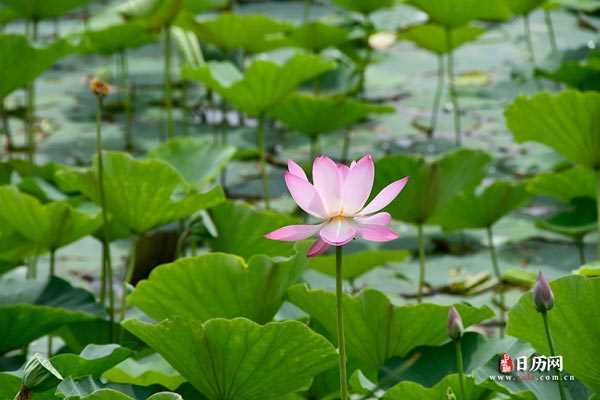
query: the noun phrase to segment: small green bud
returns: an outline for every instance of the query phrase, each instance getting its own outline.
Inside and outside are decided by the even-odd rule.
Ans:
[[[56,386],[64,379],[61,375],[53,366],[50,361],[44,358],[40,354],[35,354],[26,364],[24,368],[22,382],[23,386],[32,392],[43,392]]]

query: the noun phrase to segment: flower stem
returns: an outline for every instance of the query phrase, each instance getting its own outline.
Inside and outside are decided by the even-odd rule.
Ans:
[[[344,329],[343,308],[342,263],[342,246],[336,246],[336,289],[337,323],[337,332],[339,351],[338,349],[339,357],[340,383],[340,400],[349,400],[349,396],[347,384],[348,381],[347,376],[345,338]]]
[[[35,78],[27,86],[27,138],[28,158],[30,162],[34,162],[36,150],[35,127],[35,98],[36,94],[35,87]],[[35,44],[38,37],[38,22],[35,18],[32,22],[31,40]]]
[[[443,56],[441,54],[437,56],[438,61],[437,78],[437,86],[435,94],[431,117],[430,128],[428,135],[429,139],[433,138],[436,129],[440,106],[442,93],[443,93],[444,80],[445,70]]]
[[[10,130],[8,113],[5,106],[4,98],[0,98],[0,125],[2,133],[5,137],[6,143],[6,148],[8,152],[8,158],[11,159],[12,143],[12,138]]]
[[[490,251],[490,255],[494,274],[499,284],[501,281],[501,272],[500,270],[493,238],[493,231],[491,225],[486,228],[488,240],[488,244]],[[505,297],[501,288],[497,292],[499,297],[500,313],[500,338],[504,337],[504,333],[505,311],[506,307],[505,302]]]
[[[598,230],[597,249],[597,258],[600,258],[600,167],[596,169],[597,179],[597,196],[596,200],[597,208],[597,221],[598,227],[597,225]]]
[[[137,237],[132,237],[131,242],[128,261],[126,273],[122,283],[122,293],[120,311],[120,316],[119,321],[121,322],[125,319],[127,307],[127,291],[129,283],[132,279],[135,268],[136,258]],[[123,329],[121,328],[120,335],[122,339]]]
[[[456,357],[457,369],[459,374],[459,378],[461,394],[461,399],[466,400],[464,378],[464,366],[462,353],[461,338],[459,338],[455,340],[454,339],[456,351]]]
[[[575,244],[577,248],[579,257],[579,260],[581,265],[585,265],[587,262],[585,254],[585,244],[583,238],[579,238],[575,239]]]
[[[262,177],[263,195],[266,210],[270,208],[269,182],[266,163],[265,132],[265,114],[261,113],[258,117],[257,136],[257,149],[259,153],[259,164],[260,172]]]
[[[422,302],[423,290],[425,283],[426,264],[425,253],[425,240],[423,230],[423,224],[417,225],[418,235],[419,257],[419,279],[417,295],[417,302],[420,303]]]
[[[553,344],[553,342],[550,330],[546,311],[541,312],[544,323],[544,328],[550,351],[550,356],[555,357],[556,356]],[[563,385],[562,378],[562,374],[560,370],[557,371],[559,377],[558,382],[559,394],[561,400],[565,400],[566,398]]]
[[[49,275],[49,279],[53,279],[51,278],[55,276],[55,255],[56,251],[57,250],[53,249],[50,252],[50,258]],[[53,337],[50,335],[48,335],[47,344],[47,356],[49,359],[52,355],[53,343]]]
[[[554,53],[558,52],[558,48],[556,36],[551,14],[550,10],[546,9],[544,9],[545,22],[547,27],[548,32],[552,51]]]
[[[96,144],[98,175],[98,190],[103,222],[103,256],[104,260],[102,274],[107,286],[109,301],[109,307],[108,307],[111,325],[111,335],[112,333],[112,325],[114,322],[114,289],[112,283],[112,266],[109,229],[109,222],[106,201],[106,196],[104,188],[104,174],[102,134],[101,126],[102,122],[103,98],[99,95],[97,99],[96,128]]]
[[[165,104],[167,116],[167,140],[175,136],[175,129],[173,117],[172,83],[172,75],[171,71],[172,67],[172,50],[171,27],[168,25],[164,27],[164,88]]]
[[[527,47],[531,64],[535,65],[535,55],[533,43],[530,26],[530,22],[529,15],[524,15],[523,18],[525,35],[526,39]]]
[[[448,87],[453,109],[454,129],[456,146],[460,146],[462,141],[461,132],[461,119],[460,115],[461,111],[455,85],[454,68],[454,54],[452,36],[452,31],[447,27],[445,31],[446,43],[448,52],[447,55],[447,61]]]
[[[124,98],[123,98],[126,115],[126,122],[124,136],[125,150],[130,152],[134,149],[133,140],[132,124],[133,120],[133,115],[131,91],[129,77],[129,71],[127,51],[123,50],[119,55],[121,71],[122,85],[124,93]]]

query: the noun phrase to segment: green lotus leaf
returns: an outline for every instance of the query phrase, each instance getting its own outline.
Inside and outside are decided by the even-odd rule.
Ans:
[[[217,92],[238,109],[252,116],[256,116],[271,109],[286,98],[295,89],[303,82],[319,75],[335,67],[335,63],[314,55],[302,54],[296,54],[282,64],[264,60],[253,61],[242,76],[230,63],[210,62],[199,68],[183,68],[183,75],[186,79],[198,80]]]
[[[597,305],[600,301],[600,279],[572,275],[552,281],[550,285],[554,294],[555,302],[553,309],[548,312],[547,316],[556,354],[562,355],[565,370],[572,374],[583,383],[596,392],[600,391],[600,373],[592,354],[600,354],[600,343],[597,339],[600,334],[600,324],[593,322],[599,319]],[[508,317],[507,334],[529,342],[541,354],[549,355],[549,348],[545,334],[542,316],[537,312],[533,303],[533,297],[530,292],[523,295],[518,302],[510,311]]]
[[[110,382],[114,383],[135,385],[140,386],[149,386],[158,384],[170,390],[176,390],[185,380],[178,372],[157,353],[154,353],[138,359],[133,358],[129,358],[120,363],[104,373],[103,377]]]
[[[416,224],[428,223],[432,216],[446,206],[451,199],[461,193],[474,189],[486,175],[488,165],[491,159],[485,152],[463,149],[448,154],[434,161],[428,162],[421,158],[400,155],[386,157],[378,160],[376,164],[376,175],[373,193],[377,193],[388,184],[405,176],[409,176],[409,182],[400,195],[387,209],[395,219]]]
[[[46,47],[39,48],[31,46],[26,38],[22,35],[0,34],[0,65],[0,73],[5,79],[0,80],[0,98],[4,98],[14,91],[28,84],[58,61],[73,51],[73,47],[64,40],[59,40]],[[27,59],[27,64],[21,61]],[[17,0],[20,4],[22,0]]]
[[[227,145],[218,145],[208,140],[203,139],[181,138],[177,138],[168,141],[158,146],[150,151],[147,156],[151,158],[156,158],[165,161],[171,165],[189,182],[199,187],[203,187],[216,177],[233,157],[235,153],[235,148]]]
[[[548,218],[536,221],[536,226],[540,228],[576,239],[580,239],[592,232],[597,228],[597,209],[596,200],[586,197],[574,198],[570,203],[570,209],[558,212]]]
[[[4,305],[0,306],[0,324],[4,327],[2,341],[0,341],[0,355],[8,351],[21,348],[36,339],[52,332],[64,325],[75,322],[95,319],[95,317],[89,314],[79,312],[69,311],[65,309],[31,304],[18,304],[14,305]]]
[[[18,13],[10,8],[0,7],[0,29],[4,27],[7,24],[13,21],[19,17]]]
[[[287,258],[280,257],[272,258],[262,255],[252,256],[247,264],[241,257],[220,253],[214,253],[201,256],[180,259],[173,263],[160,266],[153,270],[149,278],[138,283],[136,290],[129,296],[129,301],[155,320],[160,320],[175,316],[204,321],[215,318],[225,318],[244,317],[259,323],[265,323],[271,321],[283,303],[287,288],[298,281],[306,267],[306,246],[300,246],[298,254]],[[216,293],[227,293],[227,296],[217,296]]]
[[[157,393],[148,397],[141,396],[136,392],[135,388],[125,387],[118,387],[119,390],[114,389],[98,380],[89,376],[82,379],[76,380],[72,378],[68,378],[59,384],[56,390],[56,395],[67,400],[137,400],[145,398],[148,400],[184,400],[179,394],[167,392]],[[123,393],[122,389],[128,393]]]
[[[461,393],[460,379],[458,374],[450,374],[431,388],[422,386],[417,383],[409,381],[405,381],[398,384],[387,391],[383,397],[383,400],[434,400],[454,398],[464,400],[477,400],[487,398],[493,398],[495,392],[507,393],[507,390],[497,385],[497,390],[492,390],[486,385],[476,383],[474,378],[465,375],[464,382],[464,398]]]
[[[118,12],[125,20],[136,20],[145,22],[151,27],[155,29],[172,24],[182,9],[184,4],[184,0],[129,0],[118,7]]]
[[[334,3],[348,10],[366,15],[367,15],[379,10],[392,7],[397,4],[395,0],[333,0]]]
[[[428,51],[438,54],[446,54],[449,50],[446,34],[444,27],[438,24],[429,22],[417,25],[413,25],[402,29],[398,31],[397,36],[399,40],[407,40],[413,42],[417,46]],[[451,37],[452,51],[468,43],[477,40],[485,31],[483,28],[472,25],[466,25],[455,28],[450,31]]]
[[[0,221],[11,229],[17,232],[31,243],[35,244],[40,251],[55,250],[91,234],[101,226],[101,220],[98,215],[94,216],[76,210],[67,201],[60,201],[42,204],[34,197],[20,192],[14,186],[0,186],[0,193]]]
[[[442,227],[447,230],[458,230],[468,228],[486,228],[490,227],[512,211],[518,209],[526,203],[530,196],[524,184],[517,183],[506,181],[496,181],[481,191],[468,192],[457,196],[450,201],[433,217],[431,222]]]
[[[448,306],[425,304],[402,306],[394,306],[384,294],[375,290],[368,289],[355,296],[344,295],[343,304],[347,346],[350,358],[355,360],[357,367],[368,376],[375,377],[388,358],[405,355],[417,346],[438,346],[448,341],[447,324]],[[288,301],[299,307],[325,328],[330,337],[336,338],[336,299],[334,293],[322,290],[309,290],[305,285],[295,285],[288,290]],[[487,307],[477,308],[460,304],[456,306],[466,327],[490,318],[495,314]]]
[[[68,12],[85,5],[91,2],[91,0],[55,0],[51,1],[45,0],[0,0],[0,4],[3,4],[17,13],[21,17],[33,21],[37,21],[51,18],[60,17]]]
[[[458,28],[472,21],[480,19],[485,20],[506,20],[510,18],[511,13],[503,0],[492,0],[484,2],[476,0],[407,0],[406,3],[418,8],[429,16],[430,20],[448,28]]]
[[[294,254],[294,245],[290,242],[282,242],[266,239],[264,235],[285,225],[297,224],[298,220],[290,216],[269,211],[257,211],[247,204],[240,202],[227,202],[211,210],[210,214],[218,232],[218,237],[210,240],[208,244],[213,251],[235,254],[247,259],[256,254],[262,254],[270,256],[288,256]]]
[[[151,43],[157,41],[157,36],[151,33],[146,25],[138,22],[130,22],[126,23],[112,25],[99,30],[87,30],[83,33],[74,35],[69,40],[76,42],[78,51],[85,54],[93,54],[110,55],[130,49],[140,47]]]
[[[528,181],[527,190],[536,195],[551,197],[564,203],[568,203],[577,198],[588,197],[592,199],[596,197],[596,175],[594,171],[584,166],[577,166],[563,171],[556,172],[540,173]]]
[[[535,141],[549,146],[572,162],[593,168],[600,168],[600,125],[597,118],[600,112],[600,93],[584,93],[569,90],[556,94],[544,92],[529,98],[520,96],[505,111],[506,122],[518,142]]]
[[[387,113],[395,111],[393,107],[375,105],[344,97],[318,96],[310,94],[295,94],[290,96],[272,110],[270,114],[284,123],[291,129],[311,137],[315,137],[321,134],[333,132],[340,129],[348,127],[367,118],[371,114]]]
[[[291,45],[302,48],[315,53],[319,53],[324,50],[330,48],[335,47],[349,40],[349,33],[347,29],[321,21],[308,21],[295,28],[288,36]]]
[[[578,10],[591,13],[600,9],[600,3],[594,0],[554,0],[564,7],[569,9]]]
[[[194,15],[221,8],[225,8],[229,4],[227,0],[183,0],[183,8],[188,12]]]
[[[570,87],[579,90],[585,91],[589,90],[596,91],[600,91],[600,50],[591,50],[586,47],[582,49],[577,49],[573,51],[567,51],[563,53],[561,63],[558,67],[536,70],[536,73],[545,78],[558,82],[564,83]]]
[[[182,62],[193,67],[200,67],[205,63],[204,56],[197,36],[190,30],[184,29],[180,27],[172,27],[171,29],[172,35],[182,57]]]
[[[230,52],[240,49],[252,54],[259,53],[275,49],[284,46],[288,44],[285,33],[293,29],[293,25],[262,15],[242,15],[231,13],[223,13],[217,17],[199,22],[193,26],[193,30],[201,41],[211,43],[223,51]]]
[[[229,320],[215,319],[206,322],[184,319],[167,320],[154,325],[135,320],[124,321],[124,326],[158,352],[199,391],[211,400],[264,400],[275,399],[306,387],[314,376],[335,366],[337,361],[337,353],[331,344],[323,337],[310,330],[306,325],[296,321],[274,322],[262,326],[243,318]]]
[[[342,274],[342,278],[351,280],[377,267],[392,263],[398,263],[403,261],[409,256],[409,252],[404,250],[370,250],[353,253],[344,254]],[[335,255],[327,255],[325,256],[313,257],[309,259],[309,266],[318,271],[326,274],[335,277],[336,273],[335,268]]]
[[[514,15],[528,15],[536,9],[542,6],[548,0],[504,0],[507,5]]]
[[[81,353],[89,344],[111,344],[114,342],[113,333],[120,330],[120,323],[112,323],[106,319],[96,319],[94,320],[87,320],[73,323],[64,326],[55,332],[54,334],[62,339],[69,350],[74,353]],[[120,342],[130,348],[137,348],[143,345],[137,338],[128,332],[123,330],[123,335]]]
[[[151,159],[141,161],[133,159],[130,155],[118,152],[105,152],[104,157],[104,184],[107,208],[115,220],[125,225],[138,235],[155,228],[190,216],[200,210],[215,206],[224,200],[222,189],[218,186],[205,193],[200,193],[193,189],[176,170],[164,161]],[[99,199],[97,187],[97,159],[94,157],[93,168],[81,170],[74,169],[59,171],[57,178],[64,189],[68,191],[79,191],[97,203]]]
[[[108,345],[88,345],[79,355],[66,353],[56,355],[50,359],[51,363],[60,373],[64,377],[78,378],[90,375],[90,376],[99,377],[106,371],[126,359],[131,354],[131,350],[125,348],[115,344]]]
[[[36,244],[28,241],[25,237],[19,234],[18,232],[7,226],[0,226],[0,260],[7,262],[20,262],[30,256],[35,255],[38,251]]]

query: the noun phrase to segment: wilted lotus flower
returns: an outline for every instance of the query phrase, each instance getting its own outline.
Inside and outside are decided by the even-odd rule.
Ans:
[[[384,50],[388,49],[395,43],[396,39],[396,35],[392,32],[377,32],[377,33],[370,35],[368,39],[369,46],[374,49],[379,50]]]
[[[394,200],[407,183],[408,177],[395,181],[384,188],[369,204],[365,206],[372,190],[375,169],[372,157],[368,155],[358,161],[354,161],[348,166],[336,163],[326,156],[317,157],[313,164],[313,183],[311,184],[302,168],[293,161],[288,161],[288,170],[284,176],[290,194],[301,209],[323,222],[316,225],[293,225],[284,227],[267,234],[266,237],[273,240],[292,241],[304,240],[318,233],[319,237],[309,250],[307,255],[314,256],[322,253],[332,246],[342,246],[357,237],[376,242],[384,242],[396,239],[399,235],[387,226],[391,221],[391,215],[386,212],[378,212]]]
[[[455,340],[462,337],[464,330],[462,318],[453,305],[451,306],[448,313],[448,335],[451,339]]]
[[[554,296],[552,291],[549,285],[542,272],[540,271],[538,275],[536,283],[533,291],[534,301],[536,308],[538,312],[544,312],[548,311],[552,309],[554,304]]]

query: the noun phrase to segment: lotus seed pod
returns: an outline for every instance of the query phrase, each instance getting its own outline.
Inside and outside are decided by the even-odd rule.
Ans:
[[[451,306],[448,313],[448,336],[452,339],[456,340],[462,337],[464,330],[462,318],[453,305]]]
[[[52,365],[50,361],[37,354],[35,354],[32,359],[27,362],[24,368],[22,383],[25,388],[32,392],[42,392],[57,386],[63,379],[61,375]]]
[[[536,283],[533,291],[533,295],[535,306],[538,312],[546,312],[552,309],[554,305],[554,296],[550,286],[544,276],[541,270],[538,275]]]
[[[109,94],[110,90],[109,85],[100,79],[94,78],[90,81],[89,85],[90,91],[96,96],[102,97],[106,97]]]

